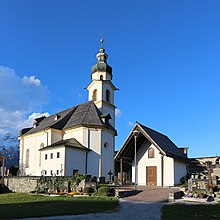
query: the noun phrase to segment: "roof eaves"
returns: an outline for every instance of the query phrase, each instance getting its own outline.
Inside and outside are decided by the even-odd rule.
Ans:
[[[158,149],[162,154],[163,155],[164,155],[165,157],[166,153],[153,139],[142,127],[142,125],[137,122],[138,129],[139,128],[142,132],[142,133],[152,144],[158,148]]]

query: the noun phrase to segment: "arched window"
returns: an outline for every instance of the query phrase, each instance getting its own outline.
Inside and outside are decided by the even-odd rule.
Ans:
[[[109,102],[110,102],[110,91],[108,90],[106,90],[106,101]]]
[[[29,159],[30,155],[29,150],[28,148],[26,151],[26,165],[25,163],[27,169],[29,166]]]
[[[148,153],[148,158],[154,158],[154,149],[153,148],[149,148]]]
[[[103,80],[103,75],[100,75],[100,80]]]
[[[97,92],[96,88],[93,92],[92,100],[95,101],[97,100]]]
[[[41,143],[40,145],[40,149],[44,148],[44,143]]]

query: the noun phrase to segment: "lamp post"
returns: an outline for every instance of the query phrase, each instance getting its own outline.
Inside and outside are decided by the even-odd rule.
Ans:
[[[136,128],[133,132],[135,142],[134,153],[134,159],[135,173],[135,179],[134,190],[137,190],[137,154],[136,156],[137,150],[137,137],[139,133],[139,132]]]

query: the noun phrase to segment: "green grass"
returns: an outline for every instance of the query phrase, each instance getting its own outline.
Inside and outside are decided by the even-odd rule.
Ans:
[[[220,204],[212,205],[190,205],[178,204],[174,204],[172,205],[166,205],[162,207],[162,220],[197,220],[195,219],[201,220],[205,219],[206,220],[216,219],[220,219]]]
[[[118,206],[118,201],[116,198],[108,197],[83,197],[77,198],[66,196],[53,197],[37,195],[33,195],[24,193],[10,193],[8,194],[0,194],[0,219],[9,219],[16,218],[35,217],[50,216],[67,215],[74,215],[79,214],[94,213],[113,209]]]

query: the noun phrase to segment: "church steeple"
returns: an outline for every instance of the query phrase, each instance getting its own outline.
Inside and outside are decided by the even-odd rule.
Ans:
[[[115,108],[116,108],[114,104],[114,91],[118,89],[113,85],[112,80],[112,67],[107,64],[107,62],[108,56],[103,47],[104,40],[102,39],[99,41],[101,42],[101,46],[96,56],[97,60],[96,64],[92,66],[92,70],[91,77],[92,80],[87,89],[89,93],[88,97],[89,101],[93,101],[100,110],[104,116],[105,115],[110,114],[111,118],[110,122],[114,128],[115,124]]]
[[[101,76],[103,77],[103,80],[112,80],[112,67],[107,64],[108,55],[103,47],[104,40],[102,39],[99,41],[101,42],[101,46],[98,53],[97,53],[96,57],[98,62],[93,66],[92,67],[92,72],[91,76],[92,80],[96,80],[100,79],[100,75]],[[100,72],[100,74],[93,74],[97,72]],[[101,72],[106,72],[105,74],[101,74]],[[99,78],[97,78],[98,76]]]

